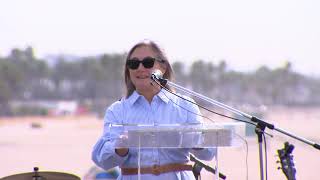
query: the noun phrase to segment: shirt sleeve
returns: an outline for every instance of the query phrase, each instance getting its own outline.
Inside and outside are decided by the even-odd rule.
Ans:
[[[119,132],[110,132],[109,129],[109,125],[114,122],[116,122],[116,119],[113,111],[109,107],[105,114],[104,123],[104,127],[103,134],[94,146],[93,148],[92,155],[92,159],[95,163],[98,166],[106,170],[112,168],[116,166],[121,166],[127,159],[129,155],[129,152],[126,156],[122,157],[115,153],[115,139],[119,136]]]
[[[189,110],[187,113],[188,118],[188,122],[192,124],[199,123],[199,124],[203,123],[203,121],[199,107],[195,104],[194,105],[195,101],[191,98],[187,98],[190,102],[188,102]],[[191,152],[193,154],[198,158],[202,160],[211,160],[216,154],[216,148],[204,148],[202,149],[192,149]],[[193,103],[191,103],[192,101]]]
[[[193,124],[199,124],[203,123],[203,121],[199,107],[194,103],[196,103],[193,99],[189,97],[184,97],[189,101],[185,101],[186,105],[184,105],[188,107],[187,110],[188,108],[187,115],[188,123]]]

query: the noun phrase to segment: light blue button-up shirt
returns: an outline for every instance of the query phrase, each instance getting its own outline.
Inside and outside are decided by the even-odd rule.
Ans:
[[[198,124],[202,122],[201,116],[197,116],[200,114],[199,107],[191,103],[169,93],[162,89],[157,95],[155,95],[150,103],[146,100],[144,96],[139,95],[135,90],[131,96],[114,103],[107,109],[104,120],[104,131],[102,136],[95,145],[93,149],[92,156],[93,161],[99,166],[106,170],[115,166],[126,167],[138,167],[138,152],[136,148],[130,148],[128,153],[124,158],[115,153],[115,139],[118,135],[112,132],[108,132],[109,124],[146,124],[150,125],[173,124]],[[154,165],[161,165],[175,163],[185,163],[189,161],[189,151],[200,159],[205,160],[211,160],[214,156],[217,150],[211,149],[194,150],[186,148],[148,148],[146,149],[141,149],[140,160],[141,167],[150,167]],[[141,178],[151,180],[191,180],[195,179],[191,171],[183,171],[179,172],[171,172],[158,175],[148,174],[142,174]],[[117,179],[126,180],[137,179],[137,175],[122,175]],[[184,96],[186,98],[192,101],[192,99]]]

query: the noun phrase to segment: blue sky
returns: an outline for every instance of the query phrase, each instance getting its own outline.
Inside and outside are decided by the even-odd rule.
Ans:
[[[320,76],[320,25],[320,1],[314,0],[270,0],[266,1],[252,0],[214,0],[182,1],[163,0],[159,1],[143,0],[119,0],[115,1],[107,0],[8,0],[1,0],[0,5],[0,55],[4,56],[14,47],[23,48],[29,45],[34,46],[37,57],[43,57],[48,54],[55,54],[59,53],[81,55],[89,55],[127,51],[133,44],[145,38],[155,40],[164,48],[170,59],[184,61],[189,64],[192,60],[203,59],[218,63],[222,58],[226,60],[230,68],[241,71],[250,71],[262,65],[266,65],[272,68],[282,66],[286,60],[292,61],[294,70],[310,75]]]

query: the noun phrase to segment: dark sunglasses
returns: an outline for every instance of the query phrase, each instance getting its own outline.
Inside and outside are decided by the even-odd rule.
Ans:
[[[138,58],[134,58],[130,59],[126,62],[127,67],[130,69],[134,70],[138,68],[141,62],[144,67],[145,68],[149,69],[153,67],[154,66],[154,62],[159,59],[157,59],[152,57],[144,57],[146,58],[142,58],[144,59],[140,61]],[[164,62],[164,60],[159,60],[160,62]]]

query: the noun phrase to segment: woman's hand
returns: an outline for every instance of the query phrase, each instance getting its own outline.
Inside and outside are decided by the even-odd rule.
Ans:
[[[120,135],[118,140],[116,142],[115,149],[115,153],[118,154],[118,155],[123,157],[127,155],[129,151],[130,150],[126,147],[128,143],[128,136],[125,134],[121,135]]]
[[[122,157],[126,156],[128,154],[129,150],[128,148],[117,148],[119,149],[115,149],[115,153]]]

